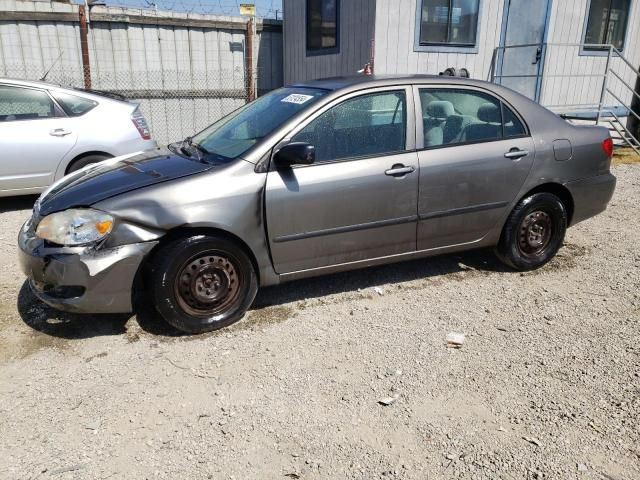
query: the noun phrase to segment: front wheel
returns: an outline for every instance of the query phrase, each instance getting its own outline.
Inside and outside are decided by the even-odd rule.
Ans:
[[[182,331],[189,333],[202,333],[225,327],[240,320],[253,302],[258,289],[257,277],[251,261],[245,251],[233,242],[225,238],[205,235],[199,235],[175,240],[161,248],[154,257],[151,272],[152,296],[155,308],[169,324]]]
[[[516,206],[509,216],[503,230],[496,252],[499,259],[507,265],[517,270],[531,270],[541,267],[553,258],[563,243],[567,227],[567,214],[565,206],[559,198],[550,193],[542,192],[526,197]]]

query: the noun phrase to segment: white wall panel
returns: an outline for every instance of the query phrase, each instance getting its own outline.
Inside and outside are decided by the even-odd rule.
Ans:
[[[480,22],[477,43],[477,53],[425,52],[415,52],[416,14],[420,0],[377,0],[375,27],[375,72],[382,74],[437,74],[449,67],[468,68],[474,78],[487,79],[494,49],[499,45],[504,0],[481,0]]]

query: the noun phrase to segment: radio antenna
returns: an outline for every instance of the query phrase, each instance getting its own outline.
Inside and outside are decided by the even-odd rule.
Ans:
[[[40,80],[40,81],[44,81],[47,79],[46,78],[54,66],[55,66],[62,56],[64,52],[65,51],[61,51],[57,58],[56,58]]]

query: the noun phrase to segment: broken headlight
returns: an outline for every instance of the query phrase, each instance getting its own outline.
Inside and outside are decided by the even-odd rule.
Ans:
[[[104,238],[111,232],[114,222],[113,216],[101,211],[90,209],[70,209],[63,211],[51,214],[43,218],[39,223],[36,230],[36,235],[40,238],[56,244],[71,246],[82,245],[96,242]]]

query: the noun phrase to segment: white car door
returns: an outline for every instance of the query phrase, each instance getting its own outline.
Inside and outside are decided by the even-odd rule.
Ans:
[[[56,169],[63,158],[73,147],[78,139],[73,127],[73,119],[68,118],[45,91],[40,89],[0,84],[0,194],[14,193],[35,193],[53,182]]]

